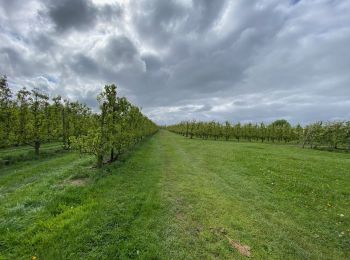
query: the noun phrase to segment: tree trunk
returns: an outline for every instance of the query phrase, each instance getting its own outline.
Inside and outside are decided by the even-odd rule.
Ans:
[[[35,141],[34,145],[35,151],[35,155],[38,156],[39,156],[40,150],[40,142],[39,141]]]
[[[62,133],[63,143],[64,149],[67,149],[67,143],[66,128],[66,122],[65,111],[63,107],[62,112]]]
[[[111,149],[110,158],[110,162],[113,162],[114,158],[114,148]]]
[[[101,129],[100,127],[101,138],[99,146],[100,146],[99,152],[97,156],[97,167],[100,168],[103,166],[104,150],[103,148],[104,142],[106,138],[104,129],[105,125],[106,107],[106,103],[103,103],[102,108],[101,117],[100,121]]]
[[[101,153],[99,156],[98,154],[97,161],[97,166],[98,168],[102,168],[103,164],[103,156]]]

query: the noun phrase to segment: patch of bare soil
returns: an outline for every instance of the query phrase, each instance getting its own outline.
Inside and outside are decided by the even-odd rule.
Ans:
[[[183,213],[182,208],[184,203],[183,202],[182,198],[177,197],[175,200],[175,207],[176,215],[175,215],[177,220],[182,221],[185,219],[185,215]]]
[[[249,257],[251,256],[251,251],[250,253],[251,248],[249,246],[238,243],[240,242],[235,241],[226,235],[226,237],[231,245],[232,246],[237,250],[238,250],[238,251],[241,255]]]
[[[74,186],[85,186],[87,184],[88,178],[80,178],[82,179],[78,179],[68,180],[67,183]]]
[[[181,212],[177,212],[176,215],[176,219],[181,221],[184,220],[184,216]]]
[[[231,246],[237,250],[240,254],[247,257],[251,257],[251,249],[249,246],[245,245],[242,244],[237,241],[234,240],[227,235],[227,230],[224,228],[210,228],[210,229],[214,234],[223,236],[227,239]]]

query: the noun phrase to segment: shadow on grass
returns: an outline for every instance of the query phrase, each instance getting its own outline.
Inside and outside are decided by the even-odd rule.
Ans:
[[[323,147],[315,147],[313,148],[309,148],[312,149],[322,151],[330,152],[341,153],[350,153],[350,149],[341,148],[337,148]]]
[[[40,160],[45,158],[49,158],[57,155],[69,152],[68,150],[64,150],[63,148],[57,148],[53,149],[49,149],[43,150],[41,151],[39,156],[34,153],[36,152],[32,151],[32,150],[17,154],[16,153],[12,154],[7,154],[0,157],[0,168],[13,165],[20,162],[35,160]]]
[[[184,135],[178,135],[185,139],[193,141],[202,141],[223,142],[229,142],[241,144],[261,144],[266,145],[285,146],[296,147],[302,149],[310,149],[315,150],[328,152],[343,153],[345,154],[350,153],[350,148],[332,148],[327,146],[323,146],[315,147],[306,146],[302,148],[300,144],[293,142],[277,142],[279,141],[274,142],[265,140],[265,141],[252,140],[250,141],[247,139],[239,139],[241,140],[234,139],[230,139],[226,140],[225,138],[211,139],[213,138],[205,138],[193,137],[193,138],[182,136]],[[252,147],[247,147],[248,148],[262,149],[264,148]]]

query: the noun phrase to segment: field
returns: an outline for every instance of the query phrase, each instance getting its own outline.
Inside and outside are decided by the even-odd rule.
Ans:
[[[73,153],[63,153],[51,154],[39,160],[24,160],[0,168],[0,259],[29,259],[34,256],[38,259],[125,259],[130,258],[153,259],[234,259],[247,258],[238,249],[244,250],[246,245],[250,247],[251,256],[256,259],[350,259],[350,154],[327,152],[300,148],[295,146],[236,142],[193,140],[162,130],[141,143],[119,161],[99,169],[93,168],[94,158]],[[2,151],[5,155],[19,153],[18,149]]]

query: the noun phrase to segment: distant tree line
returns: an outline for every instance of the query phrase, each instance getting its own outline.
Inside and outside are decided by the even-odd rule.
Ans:
[[[115,85],[107,85],[98,97],[100,113],[93,113],[89,107],[77,101],[72,102],[59,96],[54,97],[50,100],[49,96],[38,89],[29,90],[24,87],[16,93],[12,92],[8,85],[6,76],[1,76],[0,81],[0,148],[13,146],[28,145],[32,146],[36,155],[40,154],[41,144],[49,142],[62,142],[63,149],[76,149],[83,153],[95,154],[97,161],[97,165],[101,167],[107,155],[110,161],[116,160],[120,154],[145,137],[157,131],[158,127],[144,115],[124,97],[117,97],[117,89]]]
[[[214,121],[208,122],[186,121],[173,125],[167,127],[168,130],[185,136],[189,138],[196,138],[220,140],[234,140],[238,141],[242,140],[260,142],[269,142],[290,143],[299,144],[303,147],[308,146],[312,148],[318,148],[325,147],[333,149],[348,149],[350,152],[350,121],[318,122],[303,127],[299,124],[293,127],[288,121],[281,119],[269,124],[262,123],[258,124],[249,123],[245,124],[238,123],[234,125],[227,121],[223,124]]]

